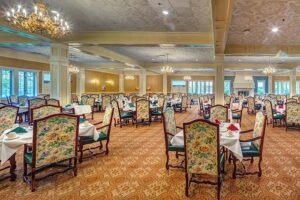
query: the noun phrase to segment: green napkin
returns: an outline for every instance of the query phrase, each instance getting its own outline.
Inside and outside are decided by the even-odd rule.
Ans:
[[[80,123],[84,123],[86,120],[87,119],[80,118]]]
[[[134,107],[134,104],[133,103],[129,103],[129,107],[132,107],[130,108]]]
[[[28,132],[27,131],[27,130],[22,127],[18,127],[16,128],[9,132],[9,133],[13,132],[17,132],[15,133],[21,135]]]

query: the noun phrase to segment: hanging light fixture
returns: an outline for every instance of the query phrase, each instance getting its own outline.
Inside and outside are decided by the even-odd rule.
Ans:
[[[15,27],[28,32],[35,33],[47,36],[54,38],[59,38],[64,36],[70,32],[70,27],[67,21],[62,18],[61,14],[56,11],[52,10],[50,15],[48,8],[45,3],[40,1],[34,5],[32,10],[30,11],[24,7],[20,4],[14,6],[10,9],[5,11],[6,17],[6,21],[11,25]]]
[[[168,54],[166,54],[167,60],[167,65],[162,67],[161,72],[166,73],[173,73],[174,71],[172,67],[170,65],[169,67],[168,60]]]
[[[270,57],[269,58],[269,66],[263,69],[263,73],[269,76],[276,72],[276,69],[275,68],[271,66]]]
[[[73,74],[79,73],[79,68],[75,66],[70,64],[68,67],[68,71],[71,73],[75,73]]]
[[[191,76],[185,76],[182,78],[186,81],[188,81],[192,80]]]
[[[125,78],[127,80],[134,80],[136,78],[132,75],[126,75]]]

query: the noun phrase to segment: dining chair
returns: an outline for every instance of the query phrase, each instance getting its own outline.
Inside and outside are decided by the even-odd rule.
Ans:
[[[252,172],[247,172],[245,168],[243,173],[237,173],[236,170],[236,161],[237,161],[236,157],[232,154],[231,153],[231,157],[233,157],[233,162],[234,166],[232,178],[235,179],[237,174],[238,175],[245,175],[258,174],[258,177],[261,177],[262,173],[261,165],[262,159],[264,141],[266,124],[266,117],[260,110],[258,113],[257,111],[254,127],[254,129],[249,130],[245,131],[241,131],[240,134],[243,134],[252,132],[252,138],[250,139],[240,139],[242,153],[243,155],[243,161],[250,161],[251,165],[254,161],[254,158],[259,158],[258,165],[258,171]]]
[[[28,97],[26,96],[18,96],[18,98],[17,103],[22,106],[23,106],[27,105],[28,101]]]
[[[243,108],[236,110],[231,110],[232,116],[232,120],[236,120],[237,124],[238,122],[241,128],[242,124],[242,120]]]
[[[136,111],[134,116],[134,120],[136,124],[136,127],[138,127],[138,124],[143,124],[147,123],[150,127],[151,122],[150,101],[149,101],[145,99],[141,99],[136,101]]]
[[[50,99],[50,95],[48,94],[49,95],[45,95],[44,98],[46,100]]]
[[[86,105],[87,103],[87,101],[89,97],[88,95],[82,95],[81,98],[81,104]]]
[[[287,100],[286,98],[286,103],[293,102],[297,102],[297,99],[293,98],[288,98]]]
[[[253,113],[255,114],[256,113],[255,106],[255,102],[254,97],[251,97],[251,96],[247,98],[248,106],[247,105],[247,110],[248,114]]]
[[[221,105],[216,105],[209,108],[208,116],[206,115],[208,114],[206,114],[204,119],[208,119],[214,122],[215,122],[215,120],[227,122],[229,121],[228,118],[228,107]]]
[[[230,107],[231,102],[232,100],[231,96],[226,95],[224,99],[225,105],[225,106]]]
[[[133,114],[132,112],[122,111],[119,106],[119,101],[115,99],[111,101],[111,104],[114,110],[113,119],[114,117],[114,126],[119,125],[122,129],[122,126],[128,124],[129,121],[131,120],[133,124]]]
[[[33,99],[29,99],[28,102],[28,107],[29,123],[31,123],[32,125],[33,122],[31,118],[32,114],[31,116],[31,110],[34,108],[40,107],[41,106],[46,105],[46,99],[39,98],[35,98]]]
[[[282,122],[286,121],[284,120],[285,118],[284,114],[280,113],[277,113],[275,108],[275,111],[273,108],[272,102],[269,100],[265,100],[264,102],[266,114],[267,116],[267,125],[269,122],[272,123],[274,129],[275,123],[277,126],[278,121],[280,121],[280,125],[282,125]]]
[[[152,119],[152,121],[157,120],[159,120],[161,123],[163,120],[162,118],[164,106],[165,105],[164,102],[165,102],[164,98],[160,97],[159,97],[157,101],[157,108],[155,108],[151,109],[151,117],[154,117],[154,119]]]
[[[37,107],[32,109],[31,111],[31,115],[32,123],[36,120],[52,115],[62,113],[62,107],[58,106],[50,105],[42,105],[44,106]]]
[[[182,112],[184,109],[185,113],[188,107],[188,97],[186,96],[182,96],[181,98],[181,102],[176,104],[175,105],[175,111],[178,111],[179,109],[179,112]]]
[[[102,101],[101,110],[104,112],[106,108],[106,107],[110,107],[111,100],[111,96],[107,95],[103,95],[102,97]]]
[[[286,103],[285,120],[286,132],[288,128],[300,129],[300,103],[294,102],[289,102],[287,103]]]
[[[60,105],[60,101],[56,99],[47,99],[47,105],[61,106]]]
[[[108,145],[110,140],[110,135],[112,120],[113,116],[114,108],[110,107],[106,107],[105,113],[104,114],[103,121],[93,124],[96,126],[100,125],[101,123],[101,127],[98,127],[97,130],[98,137],[96,139],[95,136],[80,136],[79,139],[79,151],[80,153],[79,160],[80,164],[82,162],[84,158],[89,158],[96,155],[103,154],[108,155],[109,151]],[[83,157],[84,150],[85,151],[90,151],[94,149],[98,149],[102,150],[103,146],[102,142],[106,140],[106,147],[104,151],[101,151],[97,153],[94,152],[90,155]],[[91,147],[87,149],[84,149],[84,146],[87,145],[96,143],[100,141],[100,145],[95,147]]]
[[[30,148],[26,145],[24,147],[24,157],[23,155],[24,172],[23,177],[24,181],[31,185],[31,192],[35,191],[36,181],[59,173],[64,173],[69,170],[73,169],[74,176],[77,176],[77,151],[78,135],[79,117],[77,116],[65,114],[55,114],[34,121],[33,132],[33,142]],[[36,178],[36,174],[48,168],[53,168],[56,167],[62,167],[65,169],[55,171],[37,179]],[[28,173],[27,166],[29,165],[31,168],[31,172]],[[66,164],[65,161],[69,161]]]
[[[74,103],[79,103],[79,100],[77,94],[71,94],[71,102]]]
[[[198,102],[199,106],[199,115],[202,116],[204,115],[204,108],[203,101],[203,97],[200,96],[198,99],[199,104]]]
[[[182,156],[185,154],[181,154],[179,153],[184,153],[184,146],[174,145],[171,144],[171,139],[178,133],[177,129],[183,130],[182,129],[184,128],[177,126],[176,127],[176,122],[174,110],[173,109],[169,107],[168,109],[167,107],[163,113],[163,125],[164,129],[165,147],[166,158],[166,162],[165,166],[168,171],[170,167],[175,168],[183,168],[185,167],[181,164],[184,162],[180,162],[182,163],[178,165],[169,164],[169,152],[174,152],[176,153],[176,157],[177,159],[179,155]]]
[[[185,191],[185,195],[189,197],[189,188],[192,182],[195,183],[201,183],[206,184],[217,185],[217,199],[220,199],[221,187],[223,180],[224,173],[225,159],[224,153],[220,149],[219,126],[216,124],[202,119],[199,119],[183,124],[184,136],[185,163],[185,176],[186,182]],[[210,177],[210,179],[201,178],[203,174]]]
[[[89,97],[86,101],[86,105],[89,105],[91,108],[92,121],[94,119],[95,105],[95,98],[91,97]],[[85,114],[84,117],[85,119]]]

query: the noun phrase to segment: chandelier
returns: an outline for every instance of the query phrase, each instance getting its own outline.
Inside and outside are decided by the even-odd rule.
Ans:
[[[127,80],[134,80],[135,79],[133,75],[126,75],[125,78]]]
[[[73,65],[69,65],[68,67],[68,71],[71,73],[79,73],[79,68]]]
[[[161,72],[166,73],[173,73],[174,71],[172,67],[168,65],[168,54],[166,55],[167,59],[167,65],[162,67]]]
[[[37,2],[34,6],[32,11],[28,11],[26,8],[19,4],[10,9],[6,11],[6,21],[11,25],[28,32],[49,36],[53,38],[59,38],[64,36],[70,32],[70,28],[68,22],[66,22],[58,12],[52,10],[50,15],[49,10],[46,5],[46,4],[42,2]]]
[[[185,76],[182,78],[186,81],[188,81],[192,80],[191,76]]]
[[[276,72],[276,70],[273,66],[272,68],[270,61],[270,56],[269,59],[269,66],[263,69],[263,73],[269,76]]]

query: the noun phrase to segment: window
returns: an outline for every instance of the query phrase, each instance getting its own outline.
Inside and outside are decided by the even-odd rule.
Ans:
[[[5,97],[9,96],[13,94],[13,87],[12,82],[13,84],[13,78],[12,73],[14,71],[7,69],[2,69],[1,72],[1,97]]]
[[[265,87],[266,83],[265,85],[265,80],[257,80],[257,94],[260,95],[265,94]]]
[[[49,83],[51,79],[51,77],[50,72],[44,72],[43,75],[43,82],[45,83]]]
[[[175,87],[185,87],[186,86],[186,82],[184,81],[177,80],[173,80],[172,82],[172,86]]]
[[[227,95],[231,95],[231,81],[229,80],[225,80],[224,83],[224,93]]]
[[[36,74],[35,72],[23,71],[19,71],[18,74],[18,88],[19,96],[24,96],[22,95],[29,96],[35,96],[36,94]]]
[[[290,93],[290,82],[288,81],[275,81],[275,94],[280,94],[289,95]]]
[[[300,92],[300,81],[296,81],[296,94],[298,94],[299,96]]]
[[[189,81],[188,84],[188,92],[192,94],[212,94],[213,92],[213,81]]]

